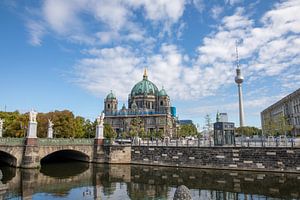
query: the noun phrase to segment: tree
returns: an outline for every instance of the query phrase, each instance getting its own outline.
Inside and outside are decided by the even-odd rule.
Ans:
[[[256,135],[260,135],[262,134],[262,130],[258,128],[254,127],[246,126],[242,127],[235,128],[237,129],[235,130],[238,135],[251,136]]]
[[[117,133],[116,132],[112,127],[110,124],[104,124],[104,137],[108,139],[113,139],[117,137]]]
[[[178,136],[181,137],[193,136],[197,136],[197,129],[195,125],[193,124],[183,124],[185,125],[180,125],[179,132]]]
[[[263,128],[265,134],[268,135],[275,135],[276,131],[276,123],[271,118],[267,118],[266,120],[265,118],[265,121],[262,128]]]
[[[207,132],[208,135],[211,136],[213,135],[213,127],[212,129],[213,126],[211,118],[209,114],[207,114],[204,119],[205,119],[205,128]]]
[[[283,135],[287,135],[293,128],[293,126],[288,123],[287,117],[286,117],[282,115],[281,115],[278,120],[277,128],[278,132],[278,134]]]
[[[153,135],[154,138],[161,139],[163,138],[163,131],[161,130],[157,130],[159,131],[154,131],[152,135]]]
[[[47,137],[48,125],[48,119],[50,119],[54,124],[53,128],[54,130],[55,137],[61,137],[65,138],[74,137],[79,138],[86,137],[95,137],[95,133],[96,121],[92,122],[89,120],[79,116],[75,117],[73,113],[67,110],[57,111],[45,113],[38,113],[37,118],[38,125],[37,130],[37,136],[42,138]],[[29,120],[29,113],[24,113],[22,114],[17,111],[13,112],[0,112],[0,118],[5,120],[3,128],[3,137],[25,137],[28,126]]]
[[[148,137],[147,136],[147,135],[145,131],[144,126],[143,120],[138,117],[137,117],[133,119],[132,119],[130,123],[130,129],[129,134],[131,137],[135,137],[138,136],[142,138]]]

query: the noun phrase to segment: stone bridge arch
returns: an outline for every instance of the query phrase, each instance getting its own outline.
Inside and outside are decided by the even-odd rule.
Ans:
[[[5,146],[0,148],[0,162],[1,162],[10,166],[18,167],[21,166],[23,153],[24,148],[19,146]]]
[[[17,166],[17,158],[10,153],[9,153],[5,151],[0,150],[0,162],[6,164],[10,166]]]
[[[40,158],[40,164],[51,161],[65,161],[66,159],[87,162],[92,162],[93,156],[93,147],[91,146],[81,146],[72,145],[68,146],[53,146],[41,147],[40,150],[39,154]]]

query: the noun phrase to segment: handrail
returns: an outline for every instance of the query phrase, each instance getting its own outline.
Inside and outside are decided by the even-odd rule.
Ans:
[[[94,139],[80,138],[38,138],[38,143],[40,146],[63,145],[92,145],[94,143]]]
[[[4,137],[0,138],[0,144],[3,145],[15,146],[18,145],[24,145],[25,138],[17,138],[7,137]]]

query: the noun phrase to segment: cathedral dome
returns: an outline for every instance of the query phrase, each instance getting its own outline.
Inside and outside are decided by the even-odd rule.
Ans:
[[[132,88],[131,92],[131,96],[144,95],[157,95],[158,93],[158,89],[156,85],[150,81],[149,82],[147,74],[146,69],[143,76],[143,80],[139,82]]]
[[[164,88],[163,88],[159,91],[158,96],[168,96]]]
[[[116,98],[115,94],[111,91],[106,97],[106,99],[116,99]]]

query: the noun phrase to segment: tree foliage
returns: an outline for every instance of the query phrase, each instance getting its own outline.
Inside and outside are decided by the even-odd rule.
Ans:
[[[68,138],[73,137],[71,138],[95,137],[95,128],[96,122],[92,122],[89,120],[79,116],[74,116],[73,112],[66,110],[61,111],[57,111],[45,113],[38,113],[37,118],[38,125],[37,130],[38,137],[47,137],[48,125],[48,118],[54,123],[53,129],[54,137],[63,138]],[[29,113],[21,113],[17,111],[13,112],[0,112],[0,118],[5,120],[3,128],[3,137],[22,137],[26,136],[26,132],[28,127],[29,119]]]
[[[256,127],[246,126],[242,127],[235,128],[237,129],[235,131],[237,135],[251,136],[256,135],[260,135],[262,134],[262,130]]]
[[[110,124],[104,124],[104,137],[108,139],[113,139],[117,137],[117,133],[116,132],[112,127]]]
[[[193,124],[183,124],[185,125],[180,125],[179,131],[178,134],[179,137],[196,136],[197,136],[197,129],[195,125]]]
[[[288,120],[287,119],[284,115],[281,115],[277,117],[272,119],[268,118],[264,121],[263,128],[265,134],[268,135],[274,136],[275,135],[283,135],[290,134],[290,132],[293,128],[293,126],[289,124]]]

